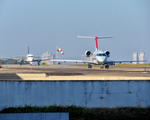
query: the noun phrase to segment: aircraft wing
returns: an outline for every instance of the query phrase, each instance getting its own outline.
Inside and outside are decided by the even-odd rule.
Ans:
[[[17,60],[18,61],[22,59],[9,58],[2,57],[2,59],[14,60]]]
[[[26,58],[28,56],[15,56],[15,58]],[[32,56],[35,58],[42,58],[42,56]]]
[[[15,56],[15,58],[26,58],[28,56]]]
[[[148,58],[148,56],[146,60],[134,61],[106,61],[105,64],[110,64],[119,63],[122,64],[120,63],[130,62],[128,63],[137,62],[147,62]]]
[[[86,63],[95,64],[94,61],[90,61],[80,60],[49,60],[52,61],[56,61],[65,62],[69,62],[82,63]]]
[[[59,59],[57,58],[41,58],[34,60],[34,62],[39,61],[43,61],[48,60]]]
[[[42,56],[32,56],[35,58],[42,58]]]

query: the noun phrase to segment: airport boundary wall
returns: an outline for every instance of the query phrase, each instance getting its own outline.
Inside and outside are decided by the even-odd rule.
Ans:
[[[69,120],[69,113],[8,113],[10,114],[6,113],[2,113],[4,114],[0,114],[0,120]]]
[[[75,105],[85,107],[93,108],[94,107],[108,108],[125,107],[150,107],[150,81],[120,81],[116,80],[118,81],[0,81],[0,111],[4,108],[22,106],[28,105],[33,106],[39,106],[60,105],[66,106]]]

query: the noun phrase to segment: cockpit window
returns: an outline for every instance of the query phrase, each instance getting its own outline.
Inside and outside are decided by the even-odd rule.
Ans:
[[[29,55],[28,57],[34,57],[30,55]]]
[[[95,56],[106,56],[106,54],[98,54]]]

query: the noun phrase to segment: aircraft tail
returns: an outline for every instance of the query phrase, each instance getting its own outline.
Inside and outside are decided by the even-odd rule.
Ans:
[[[94,37],[86,36],[76,36],[80,38],[84,38],[95,39],[95,47],[97,51],[98,49],[98,44],[97,39],[112,38],[113,37],[105,36],[98,36],[100,37],[96,36]]]
[[[29,45],[28,47],[28,55],[29,53]]]

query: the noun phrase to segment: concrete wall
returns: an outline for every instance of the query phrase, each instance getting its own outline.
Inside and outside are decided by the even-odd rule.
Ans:
[[[16,114],[10,113],[12,114],[0,114],[0,120],[69,120],[69,113],[14,113]]]
[[[0,109],[7,107],[24,106],[25,104],[33,106],[46,106],[55,104],[60,105],[73,105],[88,107],[106,107],[110,108],[121,107],[149,107],[150,105],[150,81],[0,81]]]

